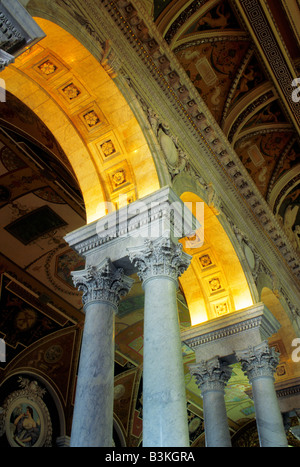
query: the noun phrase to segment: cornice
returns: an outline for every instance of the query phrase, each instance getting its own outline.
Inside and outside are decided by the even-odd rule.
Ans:
[[[253,335],[252,331],[258,331],[262,340],[267,339],[279,330],[280,325],[267,308],[261,302],[244,310],[232,313],[227,316],[221,318],[217,318],[193,327],[181,333],[181,339],[186,345],[192,349],[201,348],[201,346],[214,343],[218,341],[238,335],[242,333],[246,336],[250,332],[249,336]],[[246,344],[247,339],[245,336],[245,348],[251,341],[249,338]]]
[[[178,197],[170,187],[164,187],[156,192],[123,207],[119,211],[115,211],[98,220],[79,228],[65,236],[66,242],[81,255],[85,256],[90,255],[94,256],[94,250],[101,247],[110,246],[124,240],[124,244],[130,238],[134,239],[135,247],[139,247],[144,244],[144,239],[155,238],[166,235],[173,239],[181,238],[197,229],[198,223],[184,204]],[[128,254],[125,247],[123,245],[122,249],[118,248],[117,254],[119,258]]]
[[[300,394],[300,378],[296,378],[291,380],[290,380],[279,383],[279,382],[275,384],[275,388],[276,390],[277,396],[281,398],[284,397],[289,397],[297,395],[298,397]]]

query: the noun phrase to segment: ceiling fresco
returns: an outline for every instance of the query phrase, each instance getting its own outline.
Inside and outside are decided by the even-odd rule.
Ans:
[[[271,77],[269,71],[234,2],[205,0],[198,2],[171,2],[157,20],[158,27],[180,63],[216,120],[233,146],[240,159],[263,196],[269,203],[279,181],[286,175],[285,191],[282,187],[271,207],[275,215],[279,216],[289,236],[291,227],[293,232],[292,242],[295,249],[299,251],[299,218],[295,217],[294,222],[290,227],[291,220],[288,209],[299,207],[299,200],[290,198],[290,191],[297,191],[298,182],[293,170],[300,162],[299,131],[294,125]],[[300,57],[298,42],[292,43],[288,40],[289,51],[293,57]],[[295,36],[290,27],[282,19],[279,23],[278,36],[282,32],[287,36],[286,28],[289,27],[290,35]]]

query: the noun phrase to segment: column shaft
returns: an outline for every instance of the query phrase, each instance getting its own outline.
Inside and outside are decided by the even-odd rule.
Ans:
[[[71,439],[71,447],[105,447],[112,446],[113,418],[114,361],[114,309],[107,303],[99,303],[95,302],[86,306],[86,314],[79,368]]]
[[[189,440],[187,418],[186,397],[178,314],[176,298],[176,284],[174,280],[161,276],[147,281],[144,287],[145,293],[144,328],[144,352],[143,375],[143,446],[174,447],[189,447]]]
[[[117,310],[120,297],[125,295],[131,287],[133,280],[125,276],[122,269],[116,269],[108,258],[98,266],[91,266],[83,271],[76,271],[72,273],[74,283],[83,293],[84,310],[86,314],[81,351],[71,437],[71,447],[112,447],[113,425],[113,400],[114,378],[114,314]]]
[[[229,431],[228,422],[224,397],[224,391],[213,390],[211,391],[202,391],[204,416],[205,436],[205,441],[206,447],[231,447],[231,439]]]
[[[142,280],[145,293],[144,322],[143,399],[143,446],[152,447],[189,447],[189,440],[184,373],[176,294],[178,283],[178,278],[189,266],[191,258],[182,251],[182,245],[174,243],[171,239],[167,237],[159,237],[152,241],[146,240],[143,247],[129,249],[130,260],[137,266],[139,275]]]
[[[197,384],[201,392],[203,399],[203,405],[205,432],[205,442],[207,447],[231,447],[231,439],[228,424],[228,420],[224,396],[225,392],[224,389],[232,374],[232,370],[226,363],[221,363],[218,357],[213,357],[212,359],[189,365],[190,372],[196,379]]]
[[[255,408],[257,428],[261,447],[287,447],[287,441],[282,416],[280,411],[277,397],[274,385],[274,381],[272,377],[264,376],[253,378],[252,383],[253,399]]]

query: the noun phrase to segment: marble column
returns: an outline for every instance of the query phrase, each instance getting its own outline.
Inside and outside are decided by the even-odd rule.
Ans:
[[[257,428],[261,447],[287,447],[287,441],[283,421],[278,402],[275,389],[273,376],[279,361],[279,354],[264,341],[260,344],[254,347],[250,347],[245,350],[236,352],[237,360],[241,362],[243,371],[246,373],[252,386],[253,399],[255,408]]]
[[[130,290],[133,280],[124,275],[122,268],[117,270],[108,259],[98,266],[91,266],[83,271],[76,271],[72,273],[74,285],[83,292],[83,300],[85,316],[85,320],[80,358],[74,411],[70,446],[75,447],[112,447],[113,425],[113,401],[114,379],[114,314],[117,310],[119,299]]]
[[[231,439],[229,431],[224,395],[225,395],[225,387],[232,374],[232,369],[224,363],[221,363],[217,356],[212,359],[193,364],[189,366],[190,372],[195,378],[203,399],[204,422],[205,428],[205,442],[207,447],[231,447]]]
[[[168,238],[156,238],[154,241],[146,240],[144,247],[132,248],[128,249],[129,257],[135,266],[142,281],[145,295],[144,316],[144,348],[143,371],[143,446],[152,447],[189,447],[189,440],[184,373],[176,294],[178,283],[178,278],[189,266],[191,257],[183,252],[181,244],[174,243]]]

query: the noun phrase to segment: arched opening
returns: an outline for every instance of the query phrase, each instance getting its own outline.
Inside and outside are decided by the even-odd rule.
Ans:
[[[181,286],[185,294],[191,318],[192,325],[196,325],[211,319],[216,318],[247,307],[253,304],[251,293],[242,266],[231,242],[213,210],[196,194],[189,192],[184,192],[181,196],[182,201],[192,208],[197,219],[202,225],[196,233],[199,238],[186,239],[182,242],[186,252],[192,256],[191,266],[180,279]]]
[[[12,66],[5,69],[1,74],[6,84],[6,89],[29,107],[44,123],[58,141],[75,173],[84,199],[88,224],[101,217],[112,209],[117,209],[126,203],[147,195],[159,188],[159,184],[153,160],[142,131],[128,103],[112,79],[99,62],[79,41],[63,28],[46,19],[34,18],[46,34],[45,38],[17,58]]]

